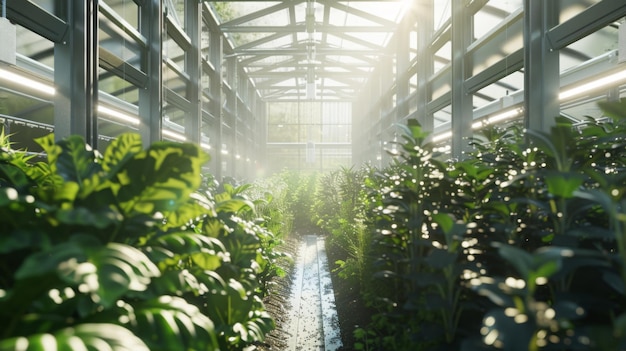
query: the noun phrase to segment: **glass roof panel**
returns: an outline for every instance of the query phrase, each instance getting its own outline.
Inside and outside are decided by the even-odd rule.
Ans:
[[[354,96],[356,91],[372,71],[397,27],[397,23],[411,1],[323,1],[308,0],[304,1],[254,1],[212,2],[212,6],[222,12],[220,28],[230,37],[233,48],[233,55],[238,56],[241,65],[264,90],[268,94],[275,94],[271,87],[279,84],[282,88],[293,82],[294,90],[302,92],[303,88],[295,85],[297,80],[306,78],[308,68],[315,67],[319,85],[336,85],[345,86],[348,93],[341,96]],[[298,75],[298,79],[288,79],[288,73]],[[338,76],[330,78],[324,78],[333,74]]]

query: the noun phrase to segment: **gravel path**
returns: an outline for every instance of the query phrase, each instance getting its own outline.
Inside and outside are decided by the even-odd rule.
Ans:
[[[324,238],[313,235],[304,235],[300,249],[293,277],[291,295],[289,299],[291,307],[288,318],[288,351],[334,351],[341,347],[341,340],[332,284],[325,249]]]

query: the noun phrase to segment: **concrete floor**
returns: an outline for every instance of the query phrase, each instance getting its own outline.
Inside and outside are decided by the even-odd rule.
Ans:
[[[324,238],[313,235],[305,235],[302,241],[297,262],[290,300],[291,311],[289,317],[289,334],[288,351],[334,351],[342,346],[333,290],[325,249]]]

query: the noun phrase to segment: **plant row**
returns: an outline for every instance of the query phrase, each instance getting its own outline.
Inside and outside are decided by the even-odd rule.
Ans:
[[[515,124],[487,128],[472,140],[473,150],[463,160],[446,160],[427,139],[427,135],[415,120],[404,126],[404,138],[393,155],[395,162],[385,169],[342,170],[321,178],[313,213],[317,220],[347,252],[348,259],[339,263],[342,275],[360,285],[363,298],[373,311],[370,325],[354,331],[359,340],[354,349],[381,350],[616,350],[626,347],[626,102],[600,104],[607,118],[575,124],[559,117],[550,132],[526,130]]]
[[[158,142],[145,149],[138,135],[126,134],[113,141],[103,154],[94,151],[76,135],[55,143],[52,135],[37,140],[45,152],[46,160],[11,149],[8,138],[2,133],[0,158],[0,350],[234,350],[240,350],[261,340],[275,326],[262,301],[267,292],[267,282],[281,271],[277,263],[281,256],[277,249],[281,239],[268,228],[276,227],[271,213],[255,213],[255,204],[271,212],[270,199],[265,197],[249,201],[250,186],[219,185],[201,171],[208,158],[196,145]]]

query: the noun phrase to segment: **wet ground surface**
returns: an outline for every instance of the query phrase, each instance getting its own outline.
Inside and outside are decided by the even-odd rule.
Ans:
[[[287,319],[287,327],[288,339],[286,351],[335,351],[342,346],[334,295],[325,248],[324,239],[315,235],[306,235],[302,238],[294,270],[290,296],[288,300],[290,308]]]

